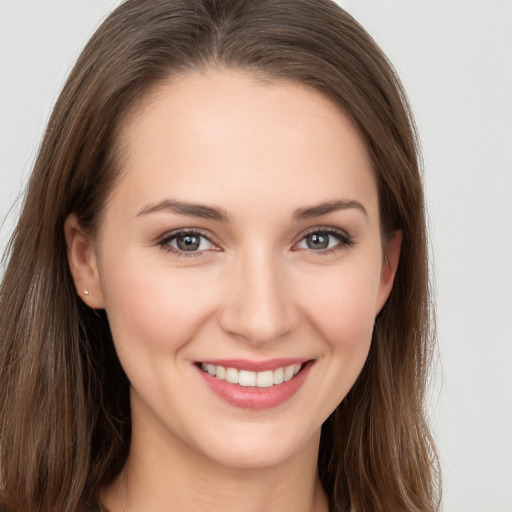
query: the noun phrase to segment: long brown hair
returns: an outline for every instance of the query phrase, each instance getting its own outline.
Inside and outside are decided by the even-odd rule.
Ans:
[[[68,267],[63,225],[72,211],[93,237],[109,192],[115,184],[123,151],[117,136],[124,115],[149,89],[162,81],[190,70],[213,67],[242,70],[277,80],[296,81],[318,89],[339,105],[354,122],[370,153],[378,186],[383,238],[400,228],[403,232],[402,251],[393,291],[376,321],[369,357],[355,385],[323,426],[318,464],[321,478],[333,510],[371,512],[384,511],[431,512],[439,508],[439,476],[437,458],[424,413],[425,391],[434,342],[429,294],[424,208],[416,132],[404,91],[390,63],[362,27],[331,0],[127,0],[110,15],[85,47],[54,108],[28,187],[22,213],[8,249],[8,263],[0,291],[0,500],[8,512],[82,511],[92,494],[116,477],[126,461],[130,440],[129,384],[116,356],[104,312],[88,309],[77,296]]]

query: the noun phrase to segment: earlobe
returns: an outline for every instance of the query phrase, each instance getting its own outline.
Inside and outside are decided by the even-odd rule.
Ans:
[[[100,309],[104,308],[104,300],[100,282],[97,260],[93,242],[90,238],[84,231],[79,222],[75,214],[70,214],[66,220],[64,227],[67,248],[68,262],[78,295],[90,307],[96,309]]]
[[[376,312],[377,315],[384,305],[390,294],[392,289],[399,262],[402,240],[402,230],[397,230],[392,237],[386,244],[386,252],[384,256],[382,264],[380,286]]]

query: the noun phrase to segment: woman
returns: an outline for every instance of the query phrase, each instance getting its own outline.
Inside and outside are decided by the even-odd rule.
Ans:
[[[230,510],[432,511],[438,508],[438,483],[435,451],[422,410],[431,347],[424,212],[414,126],[400,82],[376,45],[353,19],[330,1],[282,0],[127,0],[104,22],[82,53],[56,105],[33,172],[21,218],[14,235],[0,297],[1,368],[0,403],[2,503],[5,511],[154,510],[194,510],[207,507]]]

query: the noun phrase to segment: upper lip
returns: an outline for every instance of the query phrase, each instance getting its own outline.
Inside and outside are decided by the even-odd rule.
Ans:
[[[257,372],[272,370],[297,364],[303,364],[312,359],[307,358],[280,358],[276,359],[272,359],[260,361],[241,359],[210,359],[199,361],[199,364],[204,363],[227,368],[234,368],[240,370],[245,370]]]

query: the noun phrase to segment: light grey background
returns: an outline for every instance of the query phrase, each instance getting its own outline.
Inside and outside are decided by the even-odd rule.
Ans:
[[[425,177],[433,243],[434,277],[437,284],[440,364],[432,387],[430,407],[444,472],[444,511],[449,512],[512,512],[512,89],[512,0],[342,0],[338,2],[361,22],[389,56],[403,80],[415,113],[424,145]],[[50,110],[78,53],[101,20],[119,0],[0,0],[0,219],[4,218],[26,181]],[[0,234],[0,248],[4,247],[17,213],[14,207]]]

